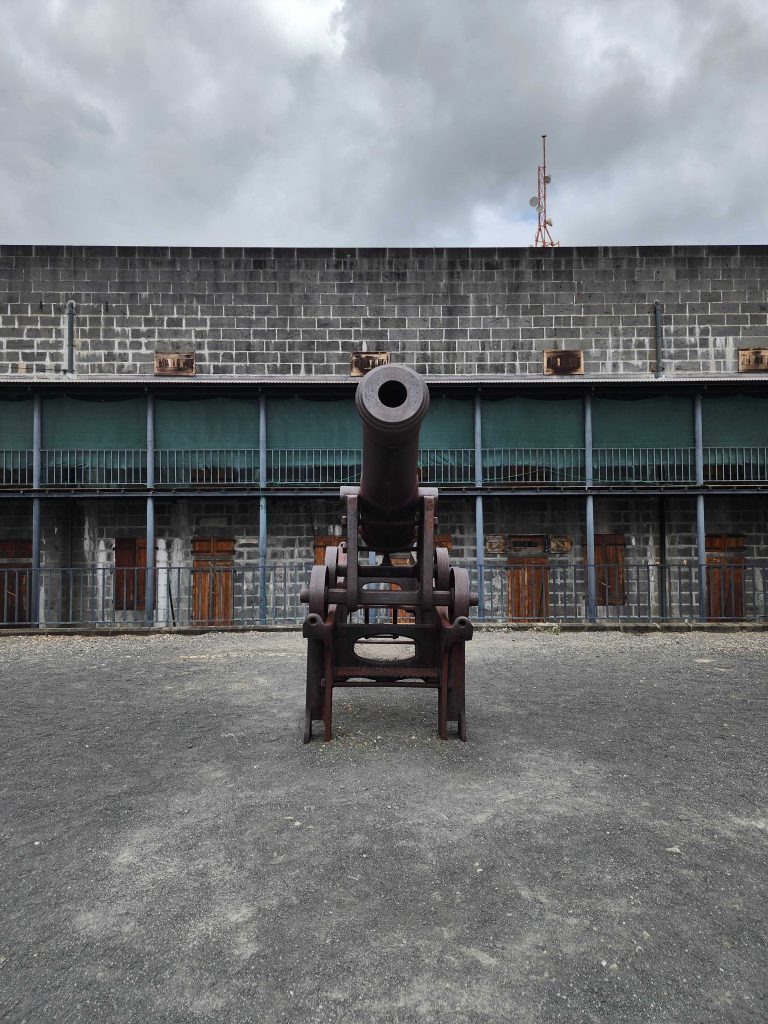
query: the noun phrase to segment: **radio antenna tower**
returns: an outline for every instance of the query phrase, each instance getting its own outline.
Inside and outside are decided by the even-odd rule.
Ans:
[[[534,247],[559,247],[561,242],[553,240],[550,230],[553,221],[547,216],[547,186],[551,180],[551,176],[547,174],[546,165],[546,134],[542,134],[542,163],[538,168],[537,195],[530,198],[529,204],[536,209],[538,214],[538,225],[534,243]]]

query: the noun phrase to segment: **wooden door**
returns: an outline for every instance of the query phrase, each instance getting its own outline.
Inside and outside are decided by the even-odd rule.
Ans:
[[[337,547],[342,539],[340,536],[315,534],[314,539],[314,565],[323,565],[325,562],[325,556],[327,548],[332,547]]]
[[[219,538],[194,538],[192,543],[193,555],[192,619],[193,625],[231,625],[233,617],[233,588],[234,540]]]
[[[745,574],[744,537],[733,535],[706,535],[707,563],[707,618],[711,620],[732,620],[744,618],[744,578]]]
[[[508,616],[510,620],[531,620],[535,621],[547,619],[549,612],[549,560],[545,555],[509,558],[507,569],[508,585]]]
[[[622,606],[626,603],[624,565],[625,537],[621,534],[595,534],[595,543],[596,602],[598,606]]]
[[[116,538],[114,544],[115,570],[114,595],[114,610],[144,610],[146,602],[145,594],[146,584],[146,538],[132,538]]]
[[[31,564],[31,542],[24,540],[9,540],[0,542],[0,617],[0,626],[14,626],[29,624],[29,603]]]

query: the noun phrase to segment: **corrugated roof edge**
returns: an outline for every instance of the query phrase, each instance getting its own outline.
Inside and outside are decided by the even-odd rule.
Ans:
[[[427,247],[404,246],[386,247],[332,246],[325,247],[223,246],[191,246],[24,244],[0,244],[0,257],[44,258],[49,257],[79,258],[92,257],[121,258],[197,258],[220,259],[245,258],[282,259],[330,258],[335,259],[372,259],[430,257],[449,259],[479,259],[511,257],[551,262],[572,258],[601,259],[616,256],[626,258],[651,258],[671,256],[692,257],[707,257],[719,255],[761,257],[768,258],[768,244],[722,244],[562,246],[557,248],[460,246],[456,247]]]
[[[344,375],[316,375],[312,376],[278,375],[262,376],[202,375],[195,377],[158,377],[151,375],[85,375],[65,374],[55,375],[8,374],[0,376],[0,385],[9,384],[24,386],[75,384],[100,386],[111,385],[123,387],[131,385],[175,386],[192,388],[209,385],[297,386],[356,385],[361,378]],[[454,385],[513,384],[517,386],[535,385],[551,387],[598,384],[603,385],[625,385],[635,383],[668,385],[729,383],[751,384],[768,383],[768,372],[743,374],[680,374],[656,376],[652,374],[556,377],[545,375],[528,375],[524,376],[468,375],[455,376],[427,374],[423,375],[428,384],[437,386]]]

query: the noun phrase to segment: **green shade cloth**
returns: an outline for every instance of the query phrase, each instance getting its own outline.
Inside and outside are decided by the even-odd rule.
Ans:
[[[742,395],[719,398],[705,396],[702,400],[703,440],[704,446],[768,446],[768,398]]]
[[[125,449],[146,450],[146,401],[142,398],[130,399],[122,401],[91,401],[65,397],[44,399],[42,411],[42,436],[44,449]]]
[[[360,451],[362,444],[361,424],[352,399],[317,401],[295,397],[291,398],[267,398],[267,447],[269,451],[268,476],[271,483],[318,483],[322,482],[355,483],[359,480]]]
[[[158,449],[259,449],[259,407],[257,399],[211,398],[181,400],[155,399],[155,444]]]
[[[267,398],[267,448],[272,449],[359,449],[362,444],[361,424],[356,412],[353,400],[314,401],[295,397],[291,398]]]
[[[461,400],[442,397],[433,397],[427,415],[421,426],[420,437],[420,449],[474,449],[473,404],[471,400]]]
[[[484,449],[496,448],[583,448],[583,405],[579,399],[568,399],[557,401],[538,400],[520,397],[495,401],[483,400],[482,405],[482,443]]]
[[[33,445],[33,401],[28,399],[21,401],[0,401],[0,449],[11,450],[31,449]]]
[[[309,481],[317,478],[311,468],[324,467],[319,476],[338,482],[356,483],[360,474],[360,451],[362,447],[362,426],[352,398],[346,400],[316,401],[296,398],[284,399],[274,398],[267,402],[267,436],[270,453],[270,479],[276,482]],[[420,432],[420,448],[432,450],[424,467],[425,478],[442,480],[453,479],[445,470],[456,470],[463,477],[466,458],[455,450],[473,448],[473,414],[471,401],[437,397],[432,399],[428,413]]]
[[[553,401],[516,397],[496,401],[482,400],[482,429],[483,465],[486,480],[492,482],[560,482],[581,479],[582,452],[571,449],[583,449],[583,404],[578,398]]]
[[[596,397],[592,401],[593,448],[663,448],[690,447],[694,445],[693,426],[693,404],[690,398],[662,396],[651,398],[633,400]]]

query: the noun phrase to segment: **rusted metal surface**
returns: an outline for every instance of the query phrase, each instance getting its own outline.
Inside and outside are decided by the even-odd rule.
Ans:
[[[447,740],[449,723],[455,723],[460,739],[466,740],[464,643],[473,635],[468,611],[478,598],[471,591],[467,570],[450,566],[448,550],[435,544],[437,490],[418,486],[419,429],[429,405],[428,389],[420,376],[406,367],[389,365],[372,370],[357,387],[356,406],[363,423],[363,465],[360,487],[341,487],[346,535],[339,545],[326,551],[325,562],[312,568],[308,588],[300,597],[309,607],[302,631],[308,642],[304,743],[311,741],[313,722],[322,720],[326,742],[332,738],[332,707],[334,687],[382,685],[436,689],[438,696],[438,733]],[[413,645],[414,655],[405,659],[387,657],[405,640]],[[377,657],[357,653],[356,643],[374,641]],[[362,608],[366,623],[352,622],[351,615]]]

